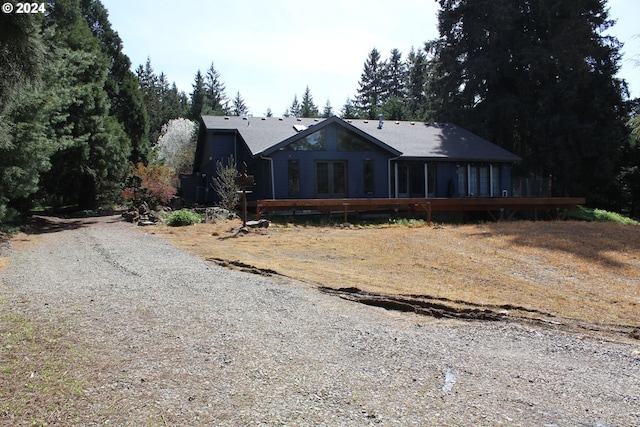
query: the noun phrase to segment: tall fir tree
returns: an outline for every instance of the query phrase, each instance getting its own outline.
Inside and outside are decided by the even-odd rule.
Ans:
[[[301,109],[302,107],[297,97],[297,94],[295,94],[292,103],[288,109],[288,114],[285,116],[290,117],[300,117]]]
[[[340,112],[340,117],[343,119],[355,119],[359,118],[358,111],[357,107],[354,104],[350,98],[347,98]]]
[[[232,102],[233,106],[232,107],[232,114],[235,116],[245,116],[249,114],[249,108],[241,95],[239,91],[238,91]]]
[[[373,48],[364,64],[364,69],[361,75],[357,92],[356,101],[356,105],[362,116],[369,119],[376,119],[386,96],[385,89],[385,70],[386,64],[381,58],[380,52],[375,48]]]
[[[41,78],[47,63],[44,44],[39,32],[40,16],[27,14],[4,14],[0,15],[0,226],[18,219],[29,209],[31,196],[38,190],[40,173],[48,170],[50,166],[49,157],[54,148],[52,143],[47,137],[46,125],[47,117],[43,106],[47,106],[47,99],[43,94]]]
[[[629,131],[625,127],[627,107],[624,101],[625,85],[615,77],[620,61],[620,43],[604,32],[612,26],[604,0],[558,0],[551,3],[541,0],[440,0],[439,25],[440,38],[429,45],[435,55],[434,62],[435,72],[431,87],[437,94],[437,120],[453,121],[524,157],[522,171],[553,178],[553,195],[586,195],[590,204],[610,205],[617,159]]]
[[[428,109],[428,100],[426,91],[427,85],[427,78],[428,60],[424,51],[420,50],[416,50],[412,47],[407,59],[406,89],[405,106],[408,118],[412,120],[421,120],[429,118],[427,113]]]
[[[205,76],[205,80],[204,84],[205,90],[205,104],[203,110],[206,114],[215,115],[223,115],[228,113],[228,100],[225,91],[225,86],[221,79],[221,75],[216,69],[213,62],[212,62]]]
[[[44,24],[46,40],[53,48],[54,59],[45,75],[45,83],[49,92],[52,105],[48,115],[50,137],[57,142],[57,150],[51,157],[51,169],[43,175],[41,189],[43,199],[55,206],[72,205],[82,209],[93,209],[101,204],[113,202],[119,195],[121,187],[128,170],[128,161],[131,151],[130,140],[116,117],[109,115],[110,105],[105,87],[109,68],[109,58],[101,51],[99,40],[92,35],[87,21],[84,17],[78,0],[58,0],[52,6]]]
[[[323,111],[321,115],[322,118],[328,118],[333,116],[334,115],[333,108],[331,104],[329,99],[327,99],[326,103],[323,109]]]
[[[161,96],[161,91],[162,83],[159,79],[154,70],[151,63],[151,59],[148,57],[145,65],[139,65],[136,69],[136,73],[138,84],[145,110],[147,114],[149,126],[148,137],[148,146],[151,147],[155,145],[160,134],[163,124],[163,104]]]
[[[389,98],[394,97],[398,99],[403,99],[406,94],[407,64],[402,59],[402,53],[396,48],[391,50],[389,59],[386,61],[384,75],[384,93],[386,97],[383,101]]]
[[[110,103],[110,115],[114,116],[123,127],[132,144],[132,152],[129,160],[134,163],[146,161],[149,154],[149,143],[148,134],[149,130],[148,115],[142,97],[135,74],[131,70],[131,61],[123,52],[123,44],[118,34],[112,28],[108,18],[108,12],[99,0],[81,0],[82,12],[94,36],[98,39],[102,51],[109,60],[109,67],[105,87]]]
[[[193,86],[192,84],[193,90],[191,94],[191,98],[189,114],[189,119],[196,121],[200,120],[201,114],[202,116],[202,111],[205,106],[206,98],[206,92],[204,79],[200,70],[198,70],[195,76]]]
[[[314,117],[318,117],[319,113],[318,107],[314,103],[309,87],[307,86],[303,95],[302,101],[300,109],[299,117],[303,117],[307,118]]]

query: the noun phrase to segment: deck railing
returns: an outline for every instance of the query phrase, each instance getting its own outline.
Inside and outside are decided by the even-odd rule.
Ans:
[[[250,204],[255,204],[257,220],[266,212],[281,211],[308,211],[331,212],[344,212],[345,223],[349,212],[364,212],[384,210],[407,211],[424,211],[427,221],[431,223],[431,213],[437,211],[458,211],[462,212],[477,211],[486,211],[493,220],[511,219],[519,210],[532,210],[537,220],[537,211],[544,211],[549,217],[553,218],[551,211],[555,211],[555,217],[561,216],[578,205],[585,204],[585,198],[549,197],[523,198],[516,197],[476,197],[472,198],[378,198],[364,199],[360,198],[322,199],[273,199],[259,200]]]

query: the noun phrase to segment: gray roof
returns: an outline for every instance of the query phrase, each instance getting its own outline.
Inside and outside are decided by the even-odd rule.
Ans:
[[[291,142],[299,137],[305,136],[330,123],[338,123],[359,133],[368,135],[370,140],[387,149],[392,154],[407,158],[422,158],[437,160],[517,162],[519,157],[464,129],[452,124],[399,121],[384,121],[382,128],[378,130],[379,120],[344,120],[334,117],[327,119],[299,118],[279,118],[202,116],[202,120],[207,129],[232,131],[237,130],[253,154],[267,154],[276,146]],[[306,130],[298,131],[293,127],[305,126]]]

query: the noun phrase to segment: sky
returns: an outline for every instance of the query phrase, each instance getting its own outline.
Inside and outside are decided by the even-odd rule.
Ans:
[[[232,98],[239,92],[254,116],[263,116],[270,108],[274,116],[282,116],[297,94],[299,101],[308,85],[315,104],[322,110],[328,100],[337,114],[348,98],[354,99],[368,53],[375,47],[385,60],[393,48],[400,49],[404,59],[412,47],[419,50],[425,41],[437,38],[437,13],[439,6],[435,0],[396,0],[382,3],[369,0],[325,0],[321,2],[298,0],[183,0],[179,1],[149,0],[101,0],[108,11],[111,25],[123,41],[124,52],[131,59],[133,70],[149,58],[156,73],[164,72],[171,83],[175,82],[179,90],[190,94],[197,70],[204,74],[213,62],[226,88],[227,97]],[[608,33],[624,43],[620,77],[627,81],[632,97],[640,97],[640,67],[634,66],[634,59],[640,62],[640,27],[636,24],[640,13],[640,0],[609,0],[610,17],[618,22]]]

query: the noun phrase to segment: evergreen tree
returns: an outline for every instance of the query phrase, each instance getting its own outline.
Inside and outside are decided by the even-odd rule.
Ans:
[[[206,91],[205,86],[204,79],[199,69],[195,77],[193,85],[192,84],[193,90],[191,94],[191,99],[189,115],[190,120],[199,121],[206,101]]]
[[[161,94],[161,89],[162,85],[151,64],[151,59],[148,57],[145,65],[139,65],[136,70],[136,74],[138,82],[139,89],[141,93],[145,111],[147,112],[149,130],[148,131],[148,146],[154,146],[161,131],[163,124],[163,108]]]
[[[79,0],[58,0],[52,6],[44,24],[47,42],[54,46],[54,59],[44,75],[50,104],[48,123],[50,138],[56,141],[57,150],[51,157],[51,170],[42,176],[41,187],[43,199],[55,206],[74,205],[81,209],[94,209],[100,203],[111,203],[120,193],[121,185],[128,170],[128,160],[131,150],[131,144],[122,126],[115,117],[109,115],[110,105],[105,87],[109,68],[109,59],[101,51],[99,41],[92,34],[86,19],[82,16]]]
[[[220,73],[216,70],[213,61],[207,71],[204,84],[205,90],[205,105],[203,110],[208,114],[215,115],[223,115],[227,113],[228,107],[227,105],[228,101],[225,92],[225,86],[221,80]]]
[[[321,117],[326,118],[332,117],[334,115],[333,108],[328,98],[327,100],[323,110]]]
[[[239,91],[238,91],[236,96],[233,100],[232,114],[235,116],[244,116],[248,115],[249,111],[249,109],[241,95]]]
[[[311,95],[309,87],[307,86],[303,95],[302,103],[300,109],[299,117],[318,117],[319,113],[318,107],[314,104],[312,95]]]
[[[7,106],[12,96],[29,83],[38,82],[45,57],[44,47],[35,21],[39,17],[26,14],[11,14],[1,13],[0,18],[0,113],[2,113],[2,108]]]
[[[100,1],[94,0],[81,0],[82,12],[94,37],[98,39],[102,51],[109,61],[109,67],[105,87],[110,103],[110,115],[114,116],[123,127],[132,144],[132,152],[129,160],[134,163],[146,160],[149,153],[149,141],[148,136],[149,128],[148,117],[135,74],[130,71],[131,61],[123,52],[122,41],[117,33],[112,28],[108,18],[108,13]]]
[[[344,105],[343,106],[340,113],[340,117],[343,119],[357,119],[358,117],[358,110],[351,100],[350,98],[347,98]]]
[[[428,111],[426,90],[427,84],[427,75],[428,61],[425,53],[421,50],[415,51],[412,47],[407,59],[406,92],[405,105],[408,118],[412,120],[422,120],[426,118],[426,111]]]
[[[186,115],[188,110],[189,104],[188,100],[184,92],[179,92],[175,83],[175,82],[170,85],[164,72],[161,72],[157,80],[157,93],[159,94],[160,108],[160,114],[159,121],[162,125],[164,127],[170,120],[187,116]]]
[[[25,212],[30,206],[29,200],[39,187],[39,174],[50,167],[49,158],[52,147],[46,136],[46,117],[42,106],[46,104],[46,99],[42,96],[41,89],[41,74],[46,65],[43,41],[38,31],[40,16],[25,14],[4,14],[0,15],[0,227]]]
[[[439,26],[440,38],[429,45],[435,55],[432,87],[438,97],[437,120],[455,122],[522,156],[524,171],[552,177],[554,195],[586,195],[590,203],[608,205],[618,156],[628,133],[625,124],[627,108],[623,99],[624,83],[615,77],[620,59],[619,42],[603,33],[612,25],[603,0],[558,0],[552,3],[541,0],[440,0]]]
[[[357,91],[356,104],[363,117],[370,119],[377,119],[378,113],[386,97],[385,88],[385,71],[386,63],[382,60],[378,50],[375,47],[369,54],[367,59],[364,64],[364,69],[359,82],[359,87]]]
[[[390,51],[391,55],[386,63],[384,74],[385,79],[384,86],[385,101],[389,98],[394,97],[398,99],[404,99],[406,92],[407,68],[406,64],[402,59],[402,53],[397,49],[395,48]]]
[[[300,117],[301,109],[302,108],[300,103],[298,102],[297,94],[295,95],[291,105],[288,109],[288,115],[285,116],[287,117],[293,117],[295,118]]]

